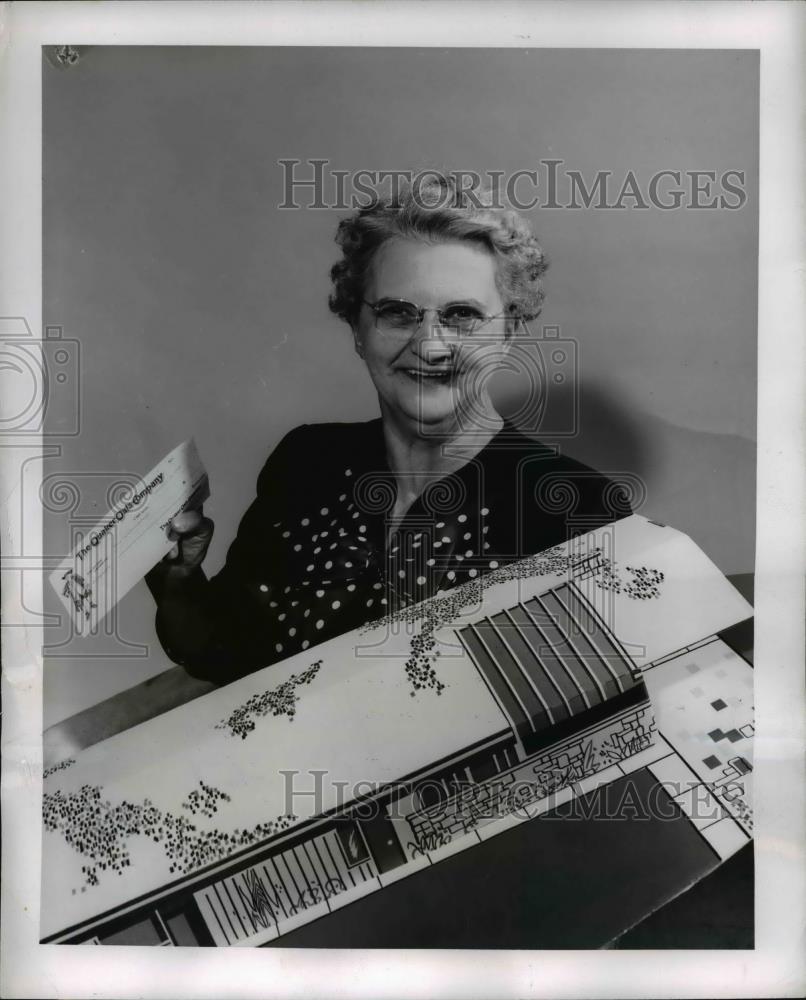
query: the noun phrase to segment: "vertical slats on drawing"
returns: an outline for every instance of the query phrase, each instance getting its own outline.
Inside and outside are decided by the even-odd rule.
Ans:
[[[507,612],[517,627],[520,634],[533,653],[540,668],[561,691],[564,702],[568,704],[571,715],[576,715],[590,707],[584,692],[579,687],[571,673],[554,652],[538,623],[534,620],[525,607],[517,605]]]
[[[572,585],[565,584],[493,616],[467,626],[459,634],[509,718],[522,743],[552,725],[562,722],[625,692],[636,683],[630,663],[602,622],[586,605]]]
[[[621,681],[625,690],[632,686],[635,682],[633,674],[635,668],[619,645],[614,640],[606,624],[573,587],[564,587],[557,595],[565,603],[573,617],[580,625],[591,644]]]
[[[492,655],[497,668],[511,688],[533,731],[544,729],[554,721],[540,697],[537,688],[531,683],[518,665],[517,661],[508,647],[502,635],[490,619],[485,619],[474,627]]]
[[[545,594],[525,602],[524,606],[532,615],[539,616],[543,623],[542,627],[549,643],[557,656],[562,662],[591,706],[601,704],[606,698],[604,687],[577,653],[560,623],[552,616],[552,611],[544,602]]]
[[[582,630],[570,614],[567,607],[555,592],[551,592],[543,598],[544,606],[554,619],[559,630],[563,633],[570,648],[592,680],[604,702],[622,692],[622,688],[613,674],[605,665],[595,648],[589,643]]]
[[[282,934],[286,921],[342,892],[353,889],[375,878],[372,865],[367,862],[351,868],[346,864],[336,834],[328,830],[208,886],[193,895],[216,944],[231,945],[272,930]]]
[[[545,671],[522,631],[510,614],[506,611],[491,618],[499,632],[504,638],[520,669],[539,693],[552,723],[562,721],[574,714],[570,703],[560,686],[554,682],[550,674]]]
[[[521,741],[528,739],[529,735],[535,731],[527,716],[523,705],[519,703],[511,687],[499,670],[492,655],[473,626],[468,626],[459,633],[473,659],[488,682]]]

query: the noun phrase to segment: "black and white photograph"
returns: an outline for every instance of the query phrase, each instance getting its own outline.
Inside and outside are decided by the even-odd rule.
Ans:
[[[613,43],[543,41],[539,15],[557,4],[496,5],[436,3],[433,35],[423,4],[323,4],[97,5],[101,9],[186,8],[189,19],[232,11],[244,29],[236,45],[226,35],[68,30],[90,4],[53,4],[62,20],[26,51],[29,74],[36,56],[41,230],[38,312],[5,293],[2,312],[3,450],[16,464],[6,515],[12,546],[4,554],[4,708],[16,710],[31,636],[38,635],[38,749],[25,751],[6,787],[37,781],[35,907],[29,943],[57,963],[123,962],[188,963],[234,948],[314,967],[321,956],[362,964],[392,953],[416,963],[504,961],[510,953],[645,963],[693,961],[686,988],[702,996],[696,962],[743,963],[768,944],[769,872],[802,886],[802,864],[766,861],[764,825],[797,782],[802,706],[771,720],[769,689],[797,691],[797,586],[772,603],[803,554],[789,506],[768,526],[781,461],[800,462],[787,426],[770,440],[769,368],[782,363],[759,331],[771,253],[763,208],[764,73],[772,53],[756,44]],[[562,5],[565,22],[604,15],[629,21],[629,4]],[[796,996],[799,967],[790,954],[776,992]],[[689,5],[634,4],[643,13],[686,15]],[[540,989],[503,976],[500,995]],[[473,39],[450,22],[482,14]],[[210,983],[192,980],[181,995],[204,995]],[[369,995],[400,995],[382,978]],[[800,841],[777,840],[790,860]],[[108,979],[96,995],[122,994]]]

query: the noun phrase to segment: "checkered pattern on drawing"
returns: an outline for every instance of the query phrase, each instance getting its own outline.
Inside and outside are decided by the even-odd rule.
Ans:
[[[753,718],[752,689],[753,669],[720,642],[715,641],[684,653],[663,663],[661,676],[668,694],[664,698],[675,711],[662,722],[663,731],[681,757],[711,791],[731,817],[750,835],[753,829],[752,788]],[[730,676],[724,668],[727,658],[733,661]],[[648,686],[655,673],[650,669],[647,679]]]

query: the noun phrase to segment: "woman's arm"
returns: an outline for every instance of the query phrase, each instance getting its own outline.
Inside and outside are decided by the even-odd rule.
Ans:
[[[265,603],[281,585],[284,571],[281,557],[273,551],[271,525],[286,501],[294,445],[289,443],[293,431],[275,449],[258,477],[257,496],[243,517],[222,571],[209,580],[202,568],[215,526],[201,511],[185,511],[171,522],[177,541],[173,551],[147,575],[146,581],[157,603],[156,632],[166,654],[192,676],[223,685],[275,661],[273,626],[265,614]],[[256,601],[257,592],[263,600]]]
[[[171,660],[184,667],[191,675],[208,678],[211,670],[217,674],[224,668],[223,662],[215,669],[217,638],[218,631],[209,582],[200,565],[190,568],[162,561],[145,578],[157,605],[156,630],[162,647]]]

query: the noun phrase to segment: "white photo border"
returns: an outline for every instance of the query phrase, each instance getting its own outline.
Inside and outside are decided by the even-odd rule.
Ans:
[[[3,629],[2,922],[2,996],[339,997],[702,997],[801,996],[805,989],[804,787],[803,572],[804,562],[803,427],[804,124],[803,51],[806,8],[799,4],[645,2],[557,3],[332,2],[319,3],[25,3],[0,6],[0,76],[3,218],[0,234],[0,317],[24,316],[33,332],[41,331],[41,45],[151,45],[458,46],[568,48],[758,49],[761,63],[757,547],[756,574],[756,948],[752,951],[434,952],[244,949],[236,953],[214,949],[70,948],[38,945],[41,823],[42,703],[41,630]],[[13,499],[25,448],[7,447],[0,436],[0,478],[4,500]],[[4,558],[14,559],[16,541],[3,511]],[[9,573],[2,605],[15,608],[22,600]],[[38,514],[31,511],[25,528],[36,527]]]

